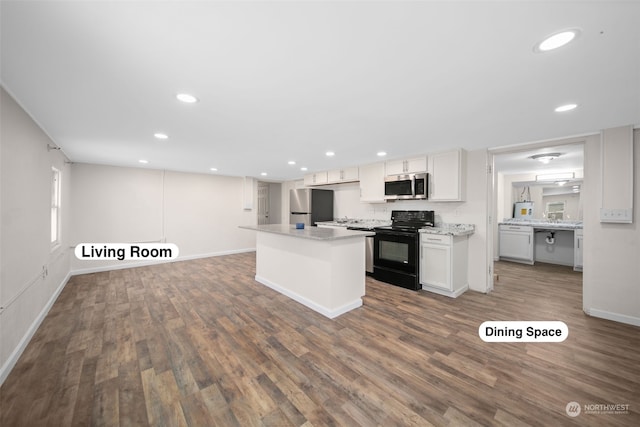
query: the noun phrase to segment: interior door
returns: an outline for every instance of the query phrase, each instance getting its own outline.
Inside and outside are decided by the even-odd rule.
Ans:
[[[257,221],[259,225],[265,224],[269,224],[269,188],[268,184],[264,183],[259,183],[258,186],[257,209]]]

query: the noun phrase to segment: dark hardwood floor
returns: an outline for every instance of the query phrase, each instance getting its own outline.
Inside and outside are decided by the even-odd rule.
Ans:
[[[368,278],[364,306],[332,321],[254,281],[255,254],[249,253],[72,277],[0,390],[0,426],[145,426],[319,426],[492,425],[515,426],[640,426],[640,328],[589,317],[581,309],[581,275],[566,267],[496,263],[496,288],[489,296],[469,291],[456,299],[398,288]],[[486,320],[562,320],[569,326],[569,336],[563,343],[484,343],[478,336],[478,326]],[[568,402],[590,405],[574,419],[566,414]],[[629,405],[625,414],[605,414],[604,404]]]

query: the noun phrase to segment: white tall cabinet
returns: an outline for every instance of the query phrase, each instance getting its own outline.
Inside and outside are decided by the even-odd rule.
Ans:
[[[463,201],[465,196],[464,189],[465,151],[460,149],[445,152],[430,154],[428,158],[429,186],[429,200],[434,201]]]
[[[420,282],[424,290],[455,298],[468,289],[468,275],[467,271],[468,257],[468,235],[445,235],[422,232],[420,236]]]
[[[369,203],[384,202],[384,190],[385,164],[382,162],[361,166],[359,169],[360,193],[360,201]]]

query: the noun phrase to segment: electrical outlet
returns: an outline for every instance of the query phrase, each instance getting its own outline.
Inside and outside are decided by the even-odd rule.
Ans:
[[[611,223],[632,223],[633,209],[631,208],[622,208],[618,209],[600,208],[600,222]]]

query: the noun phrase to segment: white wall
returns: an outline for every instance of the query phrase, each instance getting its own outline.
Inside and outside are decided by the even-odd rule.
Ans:
[[[585,312],[592,315],[632,324],[640,326],[640,251],[639,203],[640,197],[640,132],[637,128],[634,133],[634,222],[630,224],[622,224],[600,223],[599,218],[599,209],[602,203],[601,141],[599,137],[590,139],[585,146],[585,172],[583,198],[584,234],[583,306]]]
[[[57,150],[47,150],[47,144],[54,144],[48,137],[4,89],[0,89],[0,296],[0,384],[3,382],[52,304],[68,279],[70,253],[68,249],[71,170],[63,154]],[[52,249],[50,241],[51,167],[61,170],[61,246]]]
[[[243,178],[134,168],[130,168],[85,164],[73,164],[72,202],[73,225],[72,244],[85,243],[162,242],[175,243],[181,251],[178,260],[240,252],[255,249],[255,232],[237,228],[241,225],[257,224],[256,210],[243,210]],[[97,261],[79,260],[73,257],[72,270],[76,273],[126,267],[134,263],[121,261]]]

